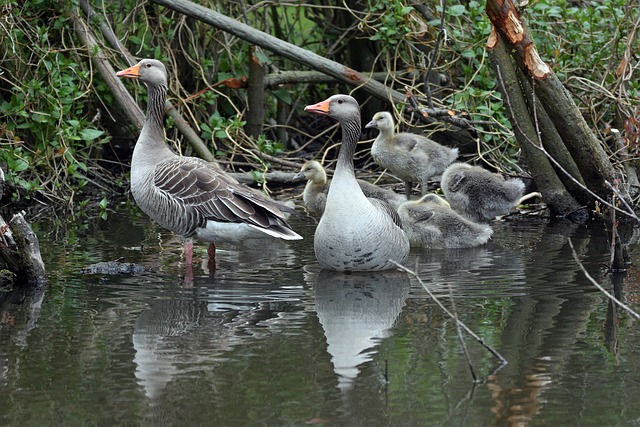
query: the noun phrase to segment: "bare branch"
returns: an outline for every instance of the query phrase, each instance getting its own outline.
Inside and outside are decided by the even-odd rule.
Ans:
[[[570,247],[574,258],[579,267],[582,271],[587,279],[598,289],[608,297],[609,299],[622,308],[635,318],[640,320],[640,315],[628,306],[619,300],[613,295],[603,288],[587,271],[584,266],[581,262],[575,250],[572,242],[569,237],[568,242]]]
[[[415,277],[416,279],[434,302],[450,317],[461,327],[468,333],[480,344],[499,360],[501,364],[506,365],[508,362],[501,354],[494,349],[468,327],[446,308],[428,288],[421,279],[417,273],[398,263],[392,260],[391,260],[398,268]]]

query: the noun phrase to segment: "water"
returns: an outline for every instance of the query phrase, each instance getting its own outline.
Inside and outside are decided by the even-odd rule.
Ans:
[[[109,214],[109,222],[95,219],[79,220],[62,229],[44,218],[31,221],[39,236],[50,280],[42,292],[6,299],[0,306],[0,425],[14,426],[155,425],[297,426],[310,424],[356,426],[621,425],[640,425],[640,338],[638,324],[623,312],[612,310],[606,298],[591,285],[574,261],[567,239],[571,239],[588,272],[638,311],[640,307],[640,275],[636,266],[617,279],[604,274],[608,247],[605,231],[597,224],[589,228],[533,221],[498,223],[491,243],[481,248],[443,251],[413,251],[406,264],[420,279],[404,272],[343,275],[320,270],[312,251],[313,222],[293,219],[293,226],[306,240],[290,242],[266,240],[219,246],[215,274],[200,265],[195,268],[193,283],[184,284],[181,242],[132,210]],[[79,270],[90,263],[120,259],[145,265],[149,271],[134,275],[82,275]],[[509,363],[504,367],[487,349],[463,332],[464,348],[453,320],[430,298],[427,290]],[[206,245],[198,245],[196,259],[206,259]],[[630,246],[631,257],[639,264],[636,246]],[[474,384],[465,349],[478,381]]]

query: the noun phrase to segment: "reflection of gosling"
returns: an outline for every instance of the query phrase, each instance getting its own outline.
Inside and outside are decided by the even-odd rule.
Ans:
[[[388,112],[377,112],[365,127],[378,129],[380,133],[371,147],[371,155],[376,163],[405,181],[405,196],[410,197],[412,182],[420,182],[422,195],[426,194],[428,190],[428,181],[431,177],[441,174],[445,168],[457,158],[459,149],[443,146],[424,136],[407,132],[394,134],[394,127],[393,116]]]
[[[463,217],[451,209],[448,202],[434,194],[428,194],[417,200],[404,202],[398,210],[402,222],[402,226],[412,246],[434,249],[475,247],[486,243],[494,232],[489,225],[474,223]]]
[[[441,183],[442,191],[453,209],[469,219],[479,222],[487,222],[505,214],[509,213],[523,195],[525,188],[524,183],[519,179],[506,179],[479,166],[473,166],[463,163],[455,163],[446,168],[442,176]]]
[[[320,214],[324,211],[329,184],[325,170],[318,161],[312,160],[306,162],[302,167],[299,173],[292,178],[296,180],[306,179],[308,181],[303,192],[303,200],[307,208],[310,212]],[[363,193],[369,198],[379,199],[388,203],[396,210],[402,202],[406,201],[406,197],[391,190],[379,187],[363,180],[358,179],[357,181]]]

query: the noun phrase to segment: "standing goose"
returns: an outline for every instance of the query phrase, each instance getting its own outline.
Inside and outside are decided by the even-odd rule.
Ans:
[[[388,112],[377,112],[365,127],[378,129],[379,133],[371,148],[371,155],[376,163],[405,181],[405,191],[407,198],[410,198],[412,186],[414,182],[420,183],[422,195],[426,194],[428,190],[428,180],[434,176],[441,174],[448,165],[455,161],[458,155],[458,149],[443,146],[423,136],[406,132],[399,133],[394,135],[394,123],[392,115]]]
[[[305,111],[328,116],[338,121],[341,125],[343,137],[333,178],[329,188],[324,212],[315,231],[314,242],[315,255],[322,266],[337,271],[372,271],[393,269],[397,266],[391,260],[401,263],[405,261],[409,252],[409,241],[401,228],[397,212],[387,203],[374,199],[368,199],[359,187],[355,177],[353,159],[356,145],[361,134],[360,109],[358,102],[352,96],[339,94],[319,103],[305,107]]]
[[[463,163],[454,163],[445,170],[441,179],[441,188],[447,200],[453,209],[469,219],[478,222],[488,222],[499,216],[509,213],[523,195],[525,188],[524,183],[519,179],[505,179],[500,175],[491,172],[479,166],[473,166]]]
[[[115,74],[119,77],[138,79],[147,85],[148,91],[147,116],[133,152],[131,164],[131,191],[139,208],[163,227],[182,236],[185,240],[185,254],[187,267],[191,268],[194,238],[202,241],[213,242],[218,239],[240,240],[248,238],[271,236],[289,240],[303,239],[287,225],[283,211],[288,208],[253,191],[211,164],[199,158],[180,156],[174,153],[166,144],[163,118],[167,87],[167,73],[163,63],[152,59],[144,59],[137,64]]]
[[[326,171],[318,161],[311,160],[304,163],[299,173],[292,178],[296,180],[306,179],[307,183],[302,195],[305,205],[310,212],[320,214],[324,212],[330,182],[327,178]],[[378,199],[388,203],[396,210],[406,199],[403,195],[399,194],[392,190],[379,187],[364,180],[358,179],[357,182],[366,197],[371,198]]]
[[[435,194],[427,194],[418,200],[405,202],[399,207],[398,212],[402,222],[402,228],[406,233],[412,246],[434,249],[475,247],[486,243],[494,232],[489,225],[475,223],[463,217],[451,209],[449,203]]]

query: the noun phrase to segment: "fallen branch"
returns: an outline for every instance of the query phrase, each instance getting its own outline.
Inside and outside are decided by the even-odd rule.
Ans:
[[[336,78],[318,71],[288,70],[290,71],[283,71],[267,74],[264,80],[265,87],[275,87],[280,85],[310,83],[333,83],[337,81]],[[371,77],[377,81],[384,81],[389,78],[389,72],[375,72],[370,74]],[[411,78],[415,78],[415,73],[410,71],[404,72],[400,71],[396,74],[405,74]]]
[[[0,244],[0,262],[4,267],[15,275],[15,284],[39,285],[46,282],[45,267],[41,257],[39,246],[39,240],[25,219],[22,213],[18,213],[13,216],[9,223],[2,226],[2,241]],[[0,216],[0,224],[5,222]]]
[[[354,87],[359,87],[377,98],[395,103],[404,102],[405,98],[402,93],[388,87],[372,78],[370,75],[361,73],[327,58],[277,38],[208,8],[187,0],[152,0],[156,3],[203,22],[236,36],[250,43],[271,51],[276,54],[294,61],[333,77],[342,82]]]

